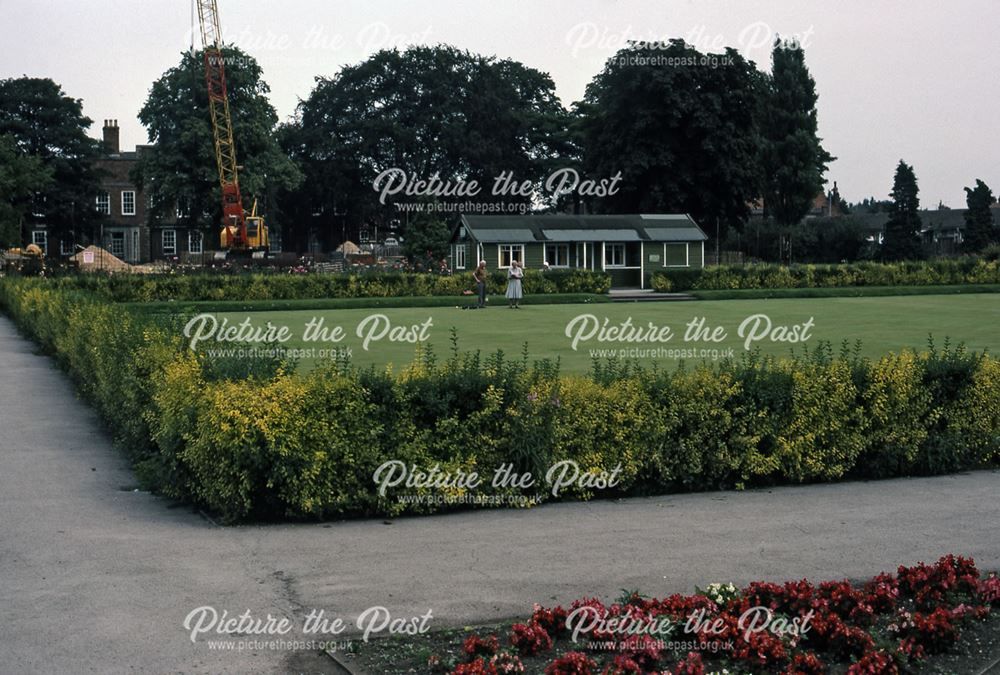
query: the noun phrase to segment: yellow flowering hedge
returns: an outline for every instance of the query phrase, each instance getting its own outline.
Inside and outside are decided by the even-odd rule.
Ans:
[[[903,285],[910,286],[976,284],[1000,284],[1000,262],[971,258],[945,259],[932,261],[887,263],[867,262],[850,264],[744,265],[722,265],[703,268],[660,271],[653,274],[651,281],[654,289],[661,292],[699,290],[728,290],[875,286]]]
[[[821,352],[799,360],[753,357],[737,362],[665,372],[607,368],[589,377],[561,376],[554,366],[490,355],[454,354],[440,362],[427,354],[400,372],[352,369],[340,363],[301,374],[280,365],[231,371],[187,349],[174,326],[103,301],[91,293],[64,289],[36,279],[0,279],[0,305],[28,335],[56,358],[103,417],[146,486],[162,494],[200,504],[229,522],[257,518],[324,518],[351,515],[430,513],[479,495],[506,499],[505,504],[524,505],[538,501],[831,480],[940,473],[997,464],[1000,459],[1000,360],[956,349],[887,355],[877,360],[832,357]],[[395,484],[380,495],[373,474],[388,461],[416,470],[482,475],[483,486]],[[615,477],[614,485],[572,484],[554,498],[543,481],[548,469],[559,462],[572,462],[584,473]],[[534,486],[492,485],[493,472],[505,464],[516,474],[533,474]]]

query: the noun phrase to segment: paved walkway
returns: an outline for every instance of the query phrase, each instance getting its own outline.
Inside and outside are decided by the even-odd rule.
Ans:
[[[192,510],[134,490],[135,479],[90,408],[75,398],[69,380],[0,317],[0,602],[0,671],[21,673],[144,672],[334,672],[326,659],[287,651],[213,652],[203,640],[193,645],[181,623],[192,609],[204,605],[262,616],[268,612],[300,620],[313,607],[350,621],[369,606],[383,605],[399,618],[433,612],[432,628],[521,615],[535,602],[565,602],[587,593],[612,598],[624,587],[654,594],[685,592],[714,581],[857,578],[952,551],[974,556],[982,567],[1000,569],[1000,472],[981,472],[945,477],[554,505],[526,511],[484,511],[432,517],[306,525],[218,527]]]

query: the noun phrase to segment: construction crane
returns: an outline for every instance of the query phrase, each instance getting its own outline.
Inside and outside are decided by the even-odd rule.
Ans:
[[[196,0],[201,32],[208,95],[216,158],[222,196],[223,219],[220,242],[223,249],[240,252],[262,252],[268,249],[268,230],[263,218],[257,215],[256,199],[249,214],[244,209],[239,183],[238,170],[226,81],[224,57],[222,50],[223,42],[216,0]]]

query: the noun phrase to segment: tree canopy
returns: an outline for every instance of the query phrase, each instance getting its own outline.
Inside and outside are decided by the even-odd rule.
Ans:
[[[568,115],[557,98],[550,76],[513,60],[482,56],[447,46],[417,46],[404,50],[382,50],[360,63],[345,67],[333,78],[319,78],[312,94],[299,106],[299,123],[284,130],[283,144],[301,164],[308,179],[292,200],[310,204],[321,228],[338,216],[357,227],[360,223],[373,221],[387,224],[402,218],[391,203],[381,204],[372,183],[385,170],[400,169],[409,179],[477,180],[484,189],[475,199],[495,198],[490,194],[493,180],[503,172],[512,172],[518,182],[527,181],[537,184],[556,167],[567,146],[566,125]],[[509,196],[495,200],[524,202],[530,198]]]
[[[17,183],[1,199],[7,206],[7,218],[23,219],[27,225],[47,226],[50,241],[89,231],[97,216],[94,203],[99,178],[92,162],[100,155],[100,143],[86,135],[93,121],[83,115],[81,101],[70,97],[51,79],[23,77],[0,80],[0,136],[6,138],[6,151],[16,165],[7,168],[8,180]]]
[[[53,172],[38,156],[20,154],[15,139],[9,135],[1,135],[0,140],[0,249],[20,245],[22,237],[22,227],[24,220],[31,212],[32,203],[35,195],[47,189],[53,182]]]
[[[617,52],[588,86],[584,100],[577,105],[584,166],[591,175],[611,175],[622,171],[621,190],[595,203],[594,209],[606,212],[677,212],[690,214],[706,227],[718,218],[724,231],[728,223],[740,227],[749,214],[749,203],[760,194],[760,173],[757,165],[760,151],[760,101],[766,78],[733,48],[719,55],[705,55],[680,39],[664,44],[638,44]]]
[[[1000,239],[1000,234],[995,225],[992,206],[995,202],[992,190],[981,180],[977,180],[974,188],[966,187],[967,203],[967,210],[964,215],[965,223],[963,246],[967,251],[977,252]]]
[[[818,137],[817,102],[815,83],[806,66],[803,49],[797,42],[777,40],[772,51],[772,71],[763,94],[762,151],[763,186],[765,215],[773,217],[779,224],[790,225],[798,223],[809,211],[816,196],[823,190],[824,182],[823,175],[829,162],[834,159],[823,147]]]
[[[919,214],[919,191],[913,167],[900,160],[895,173],[893,189],[890,194],[892,202],[889,208],[889,219],[885,226],[884,239],[882,246],[882,257],[886,260],[914,260],[922,257],[922,249],[920,237],[921,221]]]
[[[151,219],[163,218],[176,207],[188,222],[198,226],[213,225],[221,221],[221,199],[202,52],[185,52],[179,63],[154,82],[138,117],[147,130],[149,142],[155,145],[142,155],[132,179],[152,197]],[[269,87],[262,78],[262,70],[254,59],[235,47],[225,47],[223,52],[235,147],[240,167],[239,180],[246,208],[250,207],[249,198],[266,198],[269,190],[294,187],[302,179],[299,171],[279,145],[275,133],[278,117],[267,98]]]

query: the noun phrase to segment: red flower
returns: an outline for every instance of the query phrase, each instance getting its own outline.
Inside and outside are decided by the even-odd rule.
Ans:
[[[898,675],[900,671],[896,663],[891,656],[882,651],[872,651],[867,653],[856,663],[851,665],[847,671],[847,675]]]
[[[500,675],[516,673],[525,673],[525,667],[518,656],[507,652],[500,652],[492,657],[490,664],[496,671]]]
[[[545,675],[595,675],[597,666],[596,662],[585,654],[581,652],[571,651],[556,659],[549,664],[544,671]]]
[[[953,622],[953,613],[944,607],[940,607],[928,614],[916,612],[910,617],[901,621],[901,627],[900,631],[904,638],[911,638],[914,647],[921,647],[928,653],[940,653],[946,651],[958,641],[959,633]]]
[[[899,587],[897,579],[894,575],[883,573],[868,581],[864,586],[865,598],[865,604],[869,606],[878,614],[891,612],[896,608],[899,596]]]
[[[824,675],[827,671],[826,667],[816,655],[810,652],[797,654],[794,656],[791,663],[782,674],[786,675]]]
[[[533,656],[552,647],[553,642],[546,630],[536,623],[526,624],[521,623],[512,625],[512,634],[510,638],[511,645],[515,647],[522,656]]]
[[[559,637],[567,632],[566,620],[569,613],[563,607],[557,606],[551,609],[545,608],[536,603],[533,608],[533,613],[531,621],[543,627],[550,636]]]
[[[977,590],[980,600],[985,603],[996,605],[1000,605],[1000,578],[991,574],[990,576],[979,581]]]
[[[901,591],[912,596],[919,609],[931,610],[945,602],[945,594],[958,593],[975,594],[979,585],[979,572],[973,560],[950,554],[943,557],[934,565],[930,566],[920,563],[912,567],[900,566],[898,570],[899,587]]]
[[[701,655],[690,651],[686,658],[679,662],[674,669],[666,671],[669,675],[704,675],[705,670]]]
[[[481,657],[469,663],[459,664],[452,670],[451,675],[498,675],[497,671],[493,665],[483,660]]]
[[[463,651],[466,655],[468,662],[478,657],[489,657],[495,655],[499,650],[499,642],[496,636],[491,635],[484,639],[477,635],[473,634],[466,639],[463,645]]]
[[[640,665],[628,655],[624,654],[618,654],[615,658],[611,665],[607,666],[602,673],[602,675],[641,675],[645,672]]]

